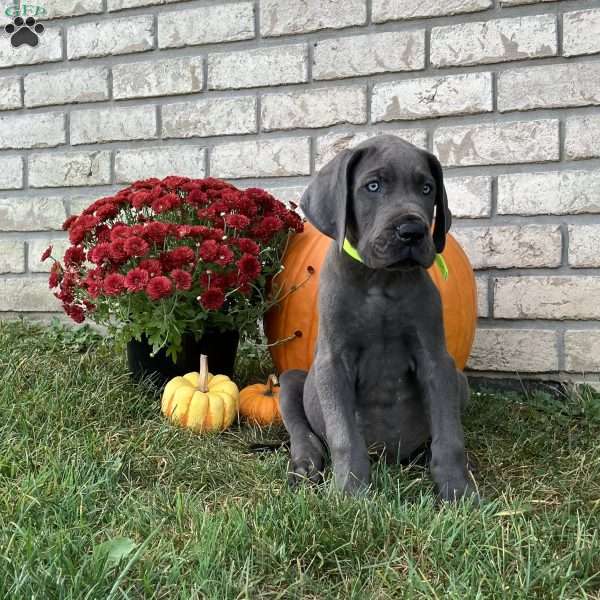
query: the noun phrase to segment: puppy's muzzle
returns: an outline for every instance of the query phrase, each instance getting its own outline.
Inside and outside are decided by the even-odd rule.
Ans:
[[[415,246],[422,242],[428,232],[427,226],[423,223],[419,221],[410,221],[395,226],[394,233],[398,241],[407,246]]]

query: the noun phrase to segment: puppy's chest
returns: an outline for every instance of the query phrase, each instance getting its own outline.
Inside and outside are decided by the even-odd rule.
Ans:
[[[366,333],[371,341],[380,340],[385,340],[389,343],[400,343],[400,339],[413,332],[418,318],[417,311],[410,299],[398,292],[377,291],[368,293],[358,300],[361,318],[360,328],[363,334]]]
[[[358,370],[356,383],[359,396],[371,406],[378,405],[382,406],[395,404],[399,396],[412,395],[414,391],[415,373],[415,350],[420,346],[420,337],[418,331],[420,320],[407,298],[397,294],[376,292],[365,295],[362,312],[363,326],[360,331],[360,336],[353,339],[359,349]]]

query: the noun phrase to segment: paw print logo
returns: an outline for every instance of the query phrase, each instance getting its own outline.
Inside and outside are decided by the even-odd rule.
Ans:
[[[7,24],[4,28],[5,32],[11,36],[11,43],[13,47],[18,47],[24,44],[34,47],[38,45],[39,41],[39,35],[43,33],[45,28],[41,23],[36,23],[36,21],[33,17],[29,17],[25,20],[21,17],[16,17],[13,21],[13,23]]]

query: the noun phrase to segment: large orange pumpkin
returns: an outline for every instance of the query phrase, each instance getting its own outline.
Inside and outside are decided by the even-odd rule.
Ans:
[[[293,237],[283,258],[284,270],[275,278],[274,285],[281,288],[281,301],[266,314],[265,329],[269,341],[271,354],[276,368],[280,372],[290,369],[308,370],[312,362],[318,329],[317,299],[319,274],[323,262],[332,240],[322,234],[311,225],[306,222],[304,232]],[[440,292],[443,306],[443,315],[447,348],[458,368],[464,369],[473,343],[477,317],[476,286],[473,270],[466,255],[456,240],[449,234],[443,256],[448,267],[449,275],[445,280],[436,264],[429,269],[429,273]]]

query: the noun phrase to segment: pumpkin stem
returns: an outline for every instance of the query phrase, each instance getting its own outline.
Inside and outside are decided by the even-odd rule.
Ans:
[[[207,356],[201,353],[200,358],[200,367],[198,380],[197,387],[198,390],[204,393],[208,392],[208,367]]]
[[[267,381],[267,390],[265,394],[267,396],[273,396],[274,392],[273,388],[278,385],[278,379],[276,375],[272,374],[270,374]]]

